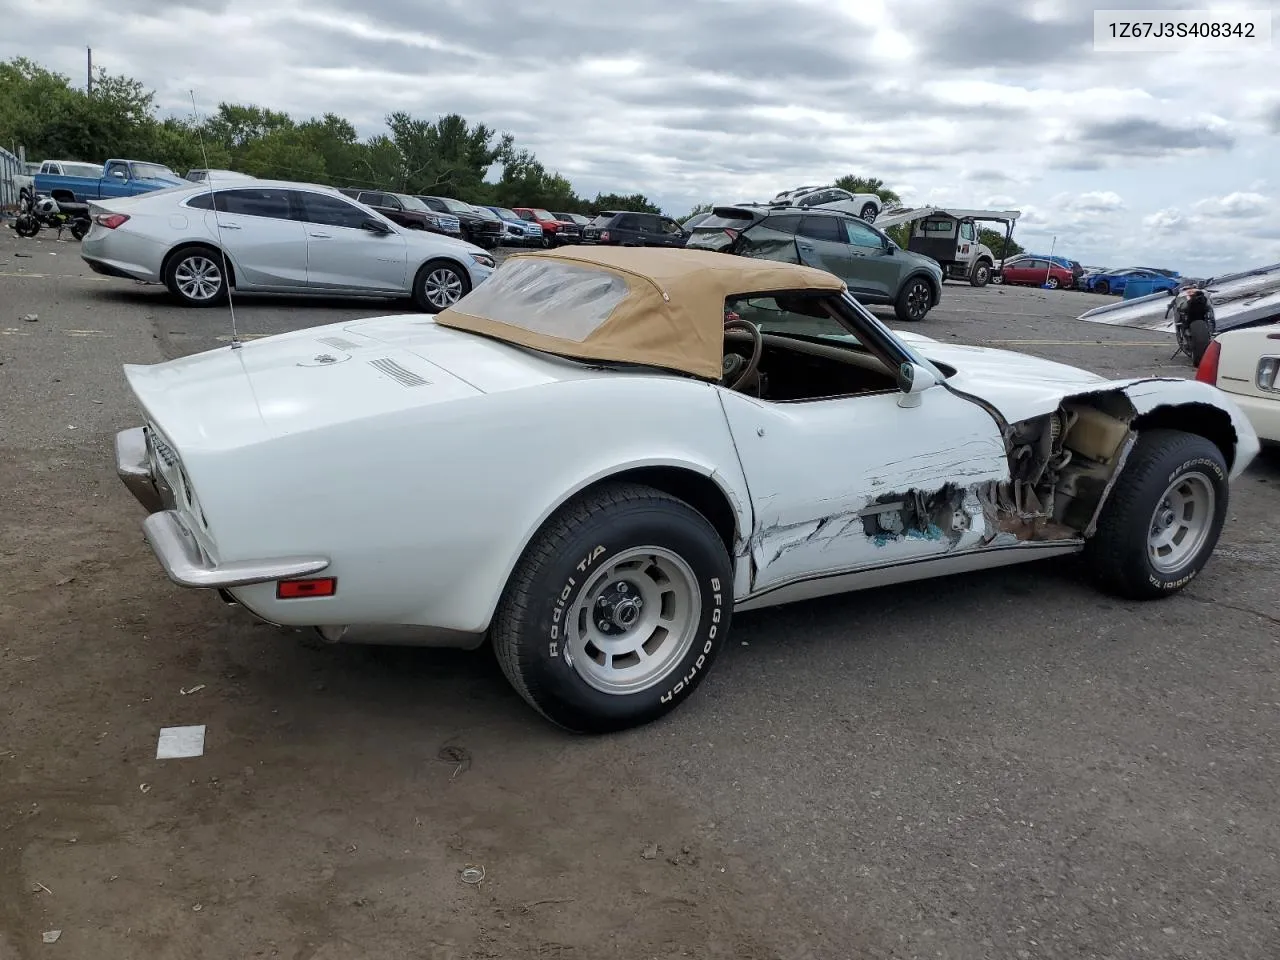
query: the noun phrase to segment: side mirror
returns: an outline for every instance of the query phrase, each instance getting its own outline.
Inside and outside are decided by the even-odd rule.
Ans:
[[[921,366],[905,361],[900,367],[898,373],[898,385],[901,395],[898,400],[898,406],[903,407],[915,407],[921,405],[921,393],[937,384],[938,380],[932,372]]]
[[[111,177],[121,179],[126,179],[126,175],[124,171],[116,169],[111,172]]]
[[[387,226],[378,220],[370,219],[366,219],[361,225],[362,229],[375,233],[383,235],[389,234],[391,231]]]
[[[883,252],[887,255],[895,255],[895,245],[890,242],[886,242],[883,248]]]

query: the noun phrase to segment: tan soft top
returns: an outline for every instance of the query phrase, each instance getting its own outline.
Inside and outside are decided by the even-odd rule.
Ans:
[[[725,300],[731,296],[811,291],[842,292],[846,284],[830,273],[806,266],[695,249],[671,248],[575,247],[516,254],[462,300],[437,314],[436,321],[443,326],[474,332],[550,353],[580,359],[636,363],[684,372],[710,380],[719,380],[723,370],[723,331]]]

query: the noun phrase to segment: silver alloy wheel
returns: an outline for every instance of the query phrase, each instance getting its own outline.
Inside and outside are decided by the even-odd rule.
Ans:
[[[701,616],[702,600],[698,580],[689,564],[675,553],[657,546],[642,546],[619,552],[600,566],[598,573],[579,590],[565,620],[566,648],[574,668],[586,683],[603,693],[615,695],[637,694],[659,683],[679,665],[692,646]]]
[[[1216,493],[1210,480],[1201,473],[1188,473],[1174,480],[1161,497],[1151,519],[1148,538],[1148,555],[1153,568],[1166,576],[1175,574],[1197,557],[1212,529],[1216,504]]]
[[[434,306],[443,309],[456,303],[462,296],[463,282],[457,271],[449,267],[437,267],[425,276],[423,283],[423,290],[426,300]]]
[[[986,284],[990,279],[989,270],[985,263],[979,263],[975,269],[974,277],[979,283]]]
[[[190,300],[199,301],[209,300],[218,295],[222,288],[223,276],[219,267],[210,257],[200,254],[194,254],[186,257],[178,264],[174,272],[174,281],[180,292]]]
[[[1045,284],[1051,289],[1057,289],[1060,285],[1059,280],[1055,277],[1049,277]]]

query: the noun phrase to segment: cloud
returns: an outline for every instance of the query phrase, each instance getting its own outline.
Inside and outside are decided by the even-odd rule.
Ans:
[[[1199,201],[1194,205],[1194,209],[1205,216],[1234,219],[1262,217],[1272,208],[1272,201],[1267,197],[1257,192],[1235,192],[1221,197],[1210,197]]]
[[[1272,50],[1220,55],[1099,56],[1091,53],[1092,8],[1073,0],[1035,0],[1011,7],[999,0],[649,0],[626,9],[594,0],[514,3],[504,0],[178,0],[160,7],[138,0],[121,0],[110,17],[92,0],[0,0],[0,59],[29,54],[80,82],[84,72],[83,37],[92,37],[96,64],[154,87],[161,109],[187,115],[191,89],[205,113],[222,101],[255,103],[306,117],[332,111],[351,119],[363,137],[383,131],[386,114],[399,109],[427,118],[453,112],[509,133],[588,197],[598,191],[641,191],[676,215],[701,202],[765,197],[800,183],[827,182],[845,173],[879,177],[911,202],[1022,209],[1016,234],[1047,243],[1054,234],[1082,262],[1172,262],[1186,271],[1225,255],[1243,266],[1280,258],[1276,238],[1243,229],[1266,219],[1244,215],[1270,196],[1279,119]],[[1129,8],[1204,7],[1203,0],[1129,0]]]
[[[1133,116],[1121,118],[1091,121],[1079,127],[1075,140],[1085,147],[1103,149],[1113,156],[1162,156],[1177,152],[1204,150],[1217,150],[1228,151],[1235,146],[1235,138],[1228,132],[1208,123],[1195,124],[1171,123],[1148,117]]]

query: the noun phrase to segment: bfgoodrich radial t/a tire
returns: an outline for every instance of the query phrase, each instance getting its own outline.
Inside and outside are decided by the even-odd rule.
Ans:
[[[685,700],[706,676],[728,632],[732,608],[731,565],[723,542],[711,524],[689,505],[656,489],[632,483],[601,487],[574,500],[551,518],[526,549],[502,597],[491,635],[504,674],[525,700],[552,722],[578,733],[607,733],[641,725],[665,715]]]
[[[1101,514],[1095,535],[1086,543],[1086,557],[1096,579],[1108,591],[1132,599],[1151,599],[1169,595],[1183,588],[1200,572],[1215,548],[1227,511],[1229,491],[1227,468],[1220,448],[1201,436],[1174,430],[1154,430],[1141,434]]]

